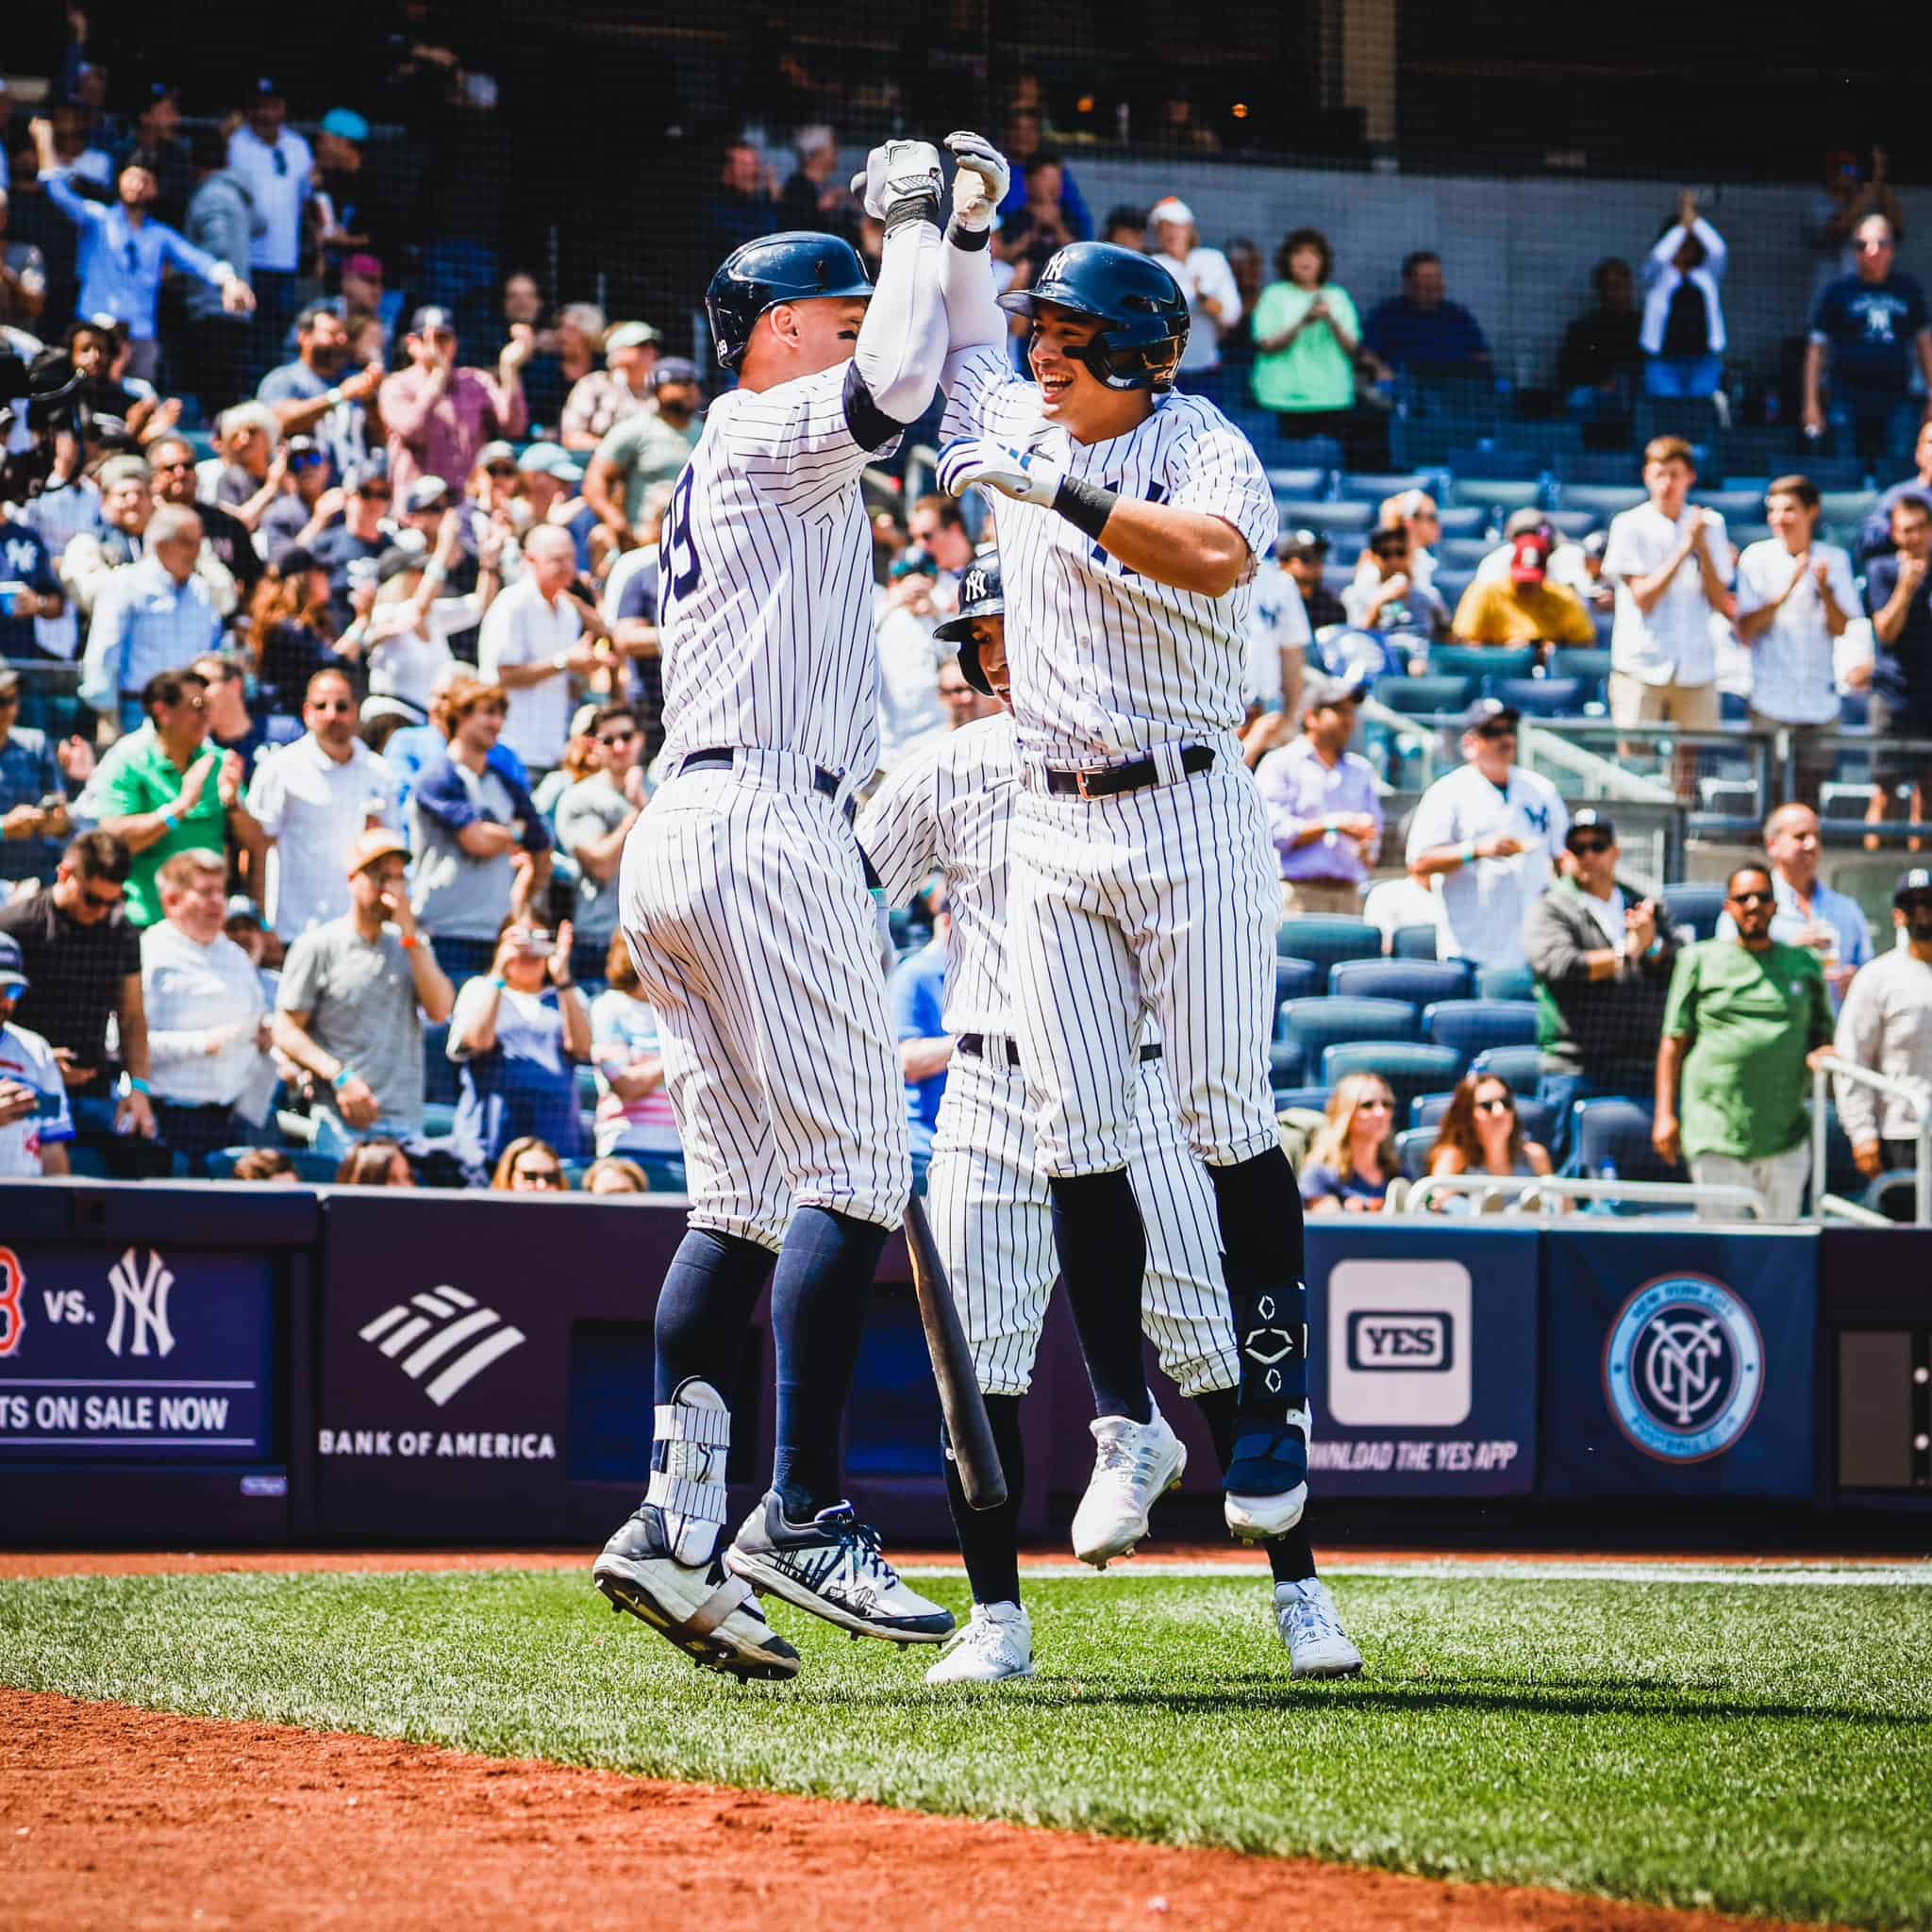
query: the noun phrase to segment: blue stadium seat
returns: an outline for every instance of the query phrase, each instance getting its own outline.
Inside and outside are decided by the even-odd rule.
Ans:
[[[1367,530],[1372,526],[1374,507],[1363,503],[1291,500],[1280,504],[1280,519],[1284,527],[1307,527],[1317,531]]]
[[[1389,675],[1376,679],[1373,694],[1381,704],[1408,716],[1431,716],[1460,713],[1469,704],[1477,681],[1468,676],[1430,675],[1420,677],[1400,677]]]
[[[1486,966],[1477,973],[1477,991],[1481,999],[1492,1001],[1526,1001],[1534,998],[1535,976],[1527,965]]]
[[[1322,1055],[1321,1080],[1332,1090],[1337,1081],[1355,1073],[1374,1073],[1385,1080],[1395,1096],[1398,1119],[1417,1093],[1436,1091],[1458,1079],[1463,1069],[1463,1059],[1450,1048],[1395,1041],[1377,1041],[1333,1044]]]
[[[1415,1041],[1419,1035],[1419,1008],[1411,1002],[1388,998],[1326,996],[1291,1001],[1282,1008],[1279,1017],[1280,1041],[1298,1055],[1295,1076],[1300,1081],[1312,1077],[1326,1048],[1337,1043],[1387,1041]]]
[[[1269,461],[1291,467],[1314,469],[1324,480],[1343,464],[1345,454],[1340,441],[1334,438],[1317,437],[1297,439],[1279,436],[1267,450]]]
[[[1397,927],[1391,935],[1391,951],[1394,958],[1411,960],[1435,960],[1438,956],[1439,931],[1433,924],[1415,924]]]
[[[1411,1128],[1437,1126],[1454,1100],[1453,1091],[1416,1094],[1410,1101],[1407,1117]]]
[[[1396,1135],[1395,1144],[1402,1174],[1412,1181],[1418,1181],[1426,1176],[1429,1158],[1439,1138],[1438,1130],[1434,1125],[1424,1128],[1412,1128]]]
[[[1325,974],[1339,960],[1381,958],[1382,942],[1380,929],[1365,922],[1333,915],[1299,914],[1284,919],[1277,935],[1277,956],[1311,960]]]
[[[1278,1037],[1270,1046],[1271,1082],[1277,1111],[1284,1106],[1282,1094],[1297,1083],[1300,1074],[1301,1054],[1298,1044]]]
[[[460,1085],[458,1066],[446,1056],[450,1024],[444,1022],[425,1026],[424,1031],[425,1097],[426,1102],[454,1106],[458,1099]]]
[[[1875,508],[1878,492],[1868,489],[1833,489],[1821,485],[1821,520],[1825,524],[1857,528]]]
[[[1496,545],[1495,541],[1485,534],[1446,536],[1437,550],[1438,563],[1444,568],[1475,569]],[[1470,510],[1467,514],[1479,516],[1481,511]]]
[[[1474,506],[1487,512],[1499,526],[1510,513],[1522,508],[1541,507],[1544,489],[1539,473],[1526,476],[1506,476],[1493,473],[1464,475],[1458,470],[1453,489],[1454,499],[1459,504]]]
[[[457,1108],[454,1102],[425,1102],[423,1130],[424,1138],[430,1140],[447,1140],[453,1132]]]
[[[1447,607],[1453,618],[1455,611],[1474,579],[1474,566],[1450,567],[1446,565],[1437,570],[1432,586]]]
[[[1445,542],[1489,541],[1484,532],[1487,526],[1487,513],[1480,506],[1451,504],[1439,505],[1439,520]]]
[[[283,1149],[292,1163],[301,1181],[309,1185],[325,1185],[334,1183],[342,1157],[310,1148],[294,1147]]]
[[[1466,962],[1411,958],[1349,960],[1333,967],[1329,982],[1330,992],[1341,996],[1408,1001],[1420,1009],[1439,1001],[1467,998],[1470,989],[1470,973]]]
[[[1471,1070],[1505,1080],[1519,1096],[1534,1098],[1540,1091],[1541,1074],[1541,1056],[1540,1048],[1533,1044],[1507,1044],[1490,1047],[1478,1053],[1471,1063]]]
[[[1330,1090],[1323,1086],[1307,1085],[1283,1088],[1277,1085],[1274,1091],[1274,1100],[1277,1112],[1297,1108],[1325,1113]]]
[[[1275,991],[1277,1015],[1282,1005],[1290,1000],[1315,996],[1324,990],[1325,969],[1307,959],[1277,956],[1275,965]]]
[[[1467,677],[1480,682],[1486,691],[1492,691],[1499,681],[1530,677],[1540,656],[1535,646],[1491,646],[1448,643],[1431,645],[1428,655],[1430,675]]]
[[[1588,508],[1574,509],[1552,509],[1545,512],[1548,524],[1563,536],[1579,540],[1599,525],[1599,519]]]
[[[1322,467],[1307,466],[1304,467],[1269,467],[1267,474],[1272,491],[1280,499],[1309,499],[1317,497],[1326,485],[1328,473]]]
[[[1488,692],[1529,717],[1579,717],[1592,687],[1578,677],[1513,677],[1491,680]]]
[[[1732,487],[1720,489],[1693,489],[1689,495],[1691,503],[1716,510],[1729,525],[1740,521],[1761,521],[1764,508],[1763,492],[1754,488]]]
[[[685,1162],[681,1157],[663,1153],[641,1151],[625,1151],[622,1157],[637,1163],[644,1172],[653,1191],[660,1192],[683,1192],[687,1191],[688,1183]]]
[[[1678,883],[1665,885],[1660,897],[1667,919],[1672,928],[1689,928],[1693,938],[1700,941],[1713,938],[1724,904],[1725,889],[1722,884]]]
[[[1559,646],[1553,651],[1550,667],[1552,676],[1580,680],[1586,685],[1588,698],[1602,699],[1612,667],[1610,650],[1605,647]]]
[[[1432,478],[1423,473],[1411,471],[1400,473],[1344,473],[1339,481],[1342,497],[1377,503],[1382,499],[1414,490],[1430,491]]]
[[[1561,491],[1560,507],[1566,509],[1589,511],[1606,525],[1613,516],[1646,501],[1646,491],[1639,482],[1618,483],[1571,482],[1566,480]],[[1626,458],[1617,458],[1616,461],[1624,465],[1626,475],[1637,466]]]
[[[1530,484],[1540,495],[1542,478],[1550,466],[1548,458],[1534,449],[1484,444],[1451,445],[1443,451],[1442,465],[1457,476],[1479,476],[1489,481]]]
[[[1650,1141],[1653,1124],[1651,1111],[1627,1099],[1590,1099],[1578,1104],[1574,1126],[1574,1142],[1582,1174],[1588,1178],[1604,1178],[1606,1168],[1613,1168],[1620,1179],[1685,1181],[1690,1177],[1684,1168],[1664,1162]]]
[[[1535,1006],[1525,1002],[1455,998],[1436,1001],[1424,1008],[1423,1031],[1433,1043],[1450,1046],[1470,1059],[1495,1048],[1533,1046],[1537,1041],[1538,1016]]]

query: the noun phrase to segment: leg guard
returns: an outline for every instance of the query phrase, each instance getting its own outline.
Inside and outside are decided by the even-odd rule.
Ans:
[[[652,1468],[645,1501],[661,1511],[670,1548],[677,1561],[691,1566],[710,1562],[727,1518],[725,1472],[732,1420],[724,1400],[710,1384],[692,1376],[679,1385],[671,1402],[655,1406]]]

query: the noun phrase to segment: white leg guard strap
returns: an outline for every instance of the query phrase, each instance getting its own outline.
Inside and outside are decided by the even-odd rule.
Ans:
[[[711,1386],[694,1378],[680,1386],[673,1402],[655,1406],[652,1468],[644,1502],[663,1510],[667,1535],[677,1560],[691,1564],[709,1561],[727,1515],[725,1474],[731,1423],[728,1407]]]

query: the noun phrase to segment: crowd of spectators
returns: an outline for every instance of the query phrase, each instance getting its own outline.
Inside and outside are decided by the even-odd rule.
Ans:
[[[678,1147],[654,1016],[617,929],[617,867],[652,784],[658,523],[702,424],[708,376],[650,322],[546,296],[465,227],[421,237],[364,163],[370,122],[344,106],[298,132],[274,78],[258,79],[224,123],[184,131],[177,92],[155,85],[118,125],[83,93],[30,114],[0,99],[12,199],[0,198],[0,1146],[9,1169],[62,1166],[75,1141],[110,1172],[286,1179],[325,1159],[359,1185],[434,1179],[520,1191],[674,1185]],[[1391,838],[1375,771],[1351,745],[1374,677],[1427,673],[1437,646],[1531,647],[1549,675],[1608,635],[1613,722],[1715,730],[1723,652],[1749,665],[1752,724],[1790,735],[1797,791],[1767,830],[1769,901],[1737,878],[1722,943],[1772,972],[1808,959],[1864,1064],[1924,1062],[1924,975],[1876,960],[1860,916],[1819,881],[1816,817],[1851,634],[1861,635],[1881,775],[1924,816],[1924,770],[1900,743],[1932,736],[1932,426],[1852,546],[1820,538],[1821,492],[1795,472],[1770,488],[1764,537],[1737,552],[1717,511],[1694,503],[1696,451],[1666,437],[1643,453],[1644,503],[1580,538],[1521,509],[1465,583],[1449,582],[1438,501],[1414,487],[1389,496],[1344,578],[1323,529],[1291,528],[1257,585],[1248,749],[1279,843],[1285,913],[1357,913],[1379,865],[1400,857],[1447,958],[1532,971],[1542,1018],[1548,1149],[1525,1135],[1507,1083],[1464,1082],[1444,1119],[1435,1172],[1539,1173],[1564,1159],[1571,1101],[1618,1095],[1652,1106],[1674,1156],[1739,1161],[1784,1205],[1789,1154],[1712,1128],[1733,973],[1690,969],[1657,906],[1619,880],[1614,827],[1517,763],[1517,708],[1484,698],[1464,718],[1464,759]],[[993,249],[1002,283],[1023,288],[1068,241],[1099,234],[1160,259],[1187,295],[1192,325],[1180,385],[1357,458],[1378,455],[1390,406],[1419,382],[1494,383],[1491,346],[1435,250],[1407,256],[1397,293],[1359,312],[1319,229],[1292,227],[1273,257],[1174,195],[1097,215],[1024,87],[1005,129],[1014,175]],[[1897,200],[1862,183],[1835,192],[1805,363],[1804,431],[1903,469],[1932,354],[1924,297],[1897,265]],[[1725,239],[1687,193],[1636,269],[1606,258],[1560,356],[1564,406],[1583,422],[1627,416],[1635,399],[1707,398],[1724,383]],[[884,758],[982,714],[983,701],[932,640],[974,551],[959,504],[885,491],[874,523]],[[728,142],[699,215],[708,253],[784,225],[841,231],[874,258],[881,239],[844,186],[834,128],[808,121],[782,183],[752,141]],[[1359,1211],[1389,1199],[1394,1096],[1374,1077],[1339,1089],[1310,1204]],[[945,909],[927,902],[894,993],[911,1108],[929,1125],[947,1058],[936,1020]],[[1899,959],[1924,966],[1932,894],[1901,887]],[[1861,1165],[1897,1157],[1900,1117],[1857,1108]],[[1813,1012],[1778,1037],[1821,1046]],[[1884,996],[1850,993],[1881,962]]]

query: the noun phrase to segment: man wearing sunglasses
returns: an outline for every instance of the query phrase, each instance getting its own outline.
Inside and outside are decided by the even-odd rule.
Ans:
[[[1657,1068],[1653,1144],[1664,1161],[1687,1160],[1695,1182],[1756,1188],[1763,1197],[1770,1223],[1797,1221],[1808,1171],[1808,1072],[1834,1049],[1833,1017],[1818,953],[1772,939],[1771,927],[1776,906],[1772,872],[1760,863],[1737,868],[1726,882],[1726,908],[1736,935],[1693,944],[1679,954],[1671,982]],[[1731,1208],[1699,1207],[1701,1219],[1740,1219]]]
[[[1465,765],[1427,788],[1411,820],[1407,859],[1409,875],[1437,894],[1440,956],[1489,967],[1524,963],[1524,923],[1530,908],[1545,890],[1570,823],[1567,808],[1552,782],[1516,764],[1520,712],[1496,699],[1484,698],[1469,707],[1461,743]]]
[[[152,475],[151,492],[156,504],[169,504],[192,510],[201,518],[206,550],[233,576],[240,605],[246,606],[264,572],[265,563],[254,545],[248,527],[225,507],[197,499],[196,458],[192,445],[184,440],[166,435],[148,446],[146,454]]]
[[[96,830],[75,839],[60,860],[52,888],[0,905],[0,933],[17,943],[27,986],[17,990],[15,1018],[49,1041],[80,1134],[102,1137],[110,1148],[121,1131],[150,1140],[155,1134],[139,937],[122,910],[132,858],[122,840]],[[106,1046],[110,1017],[119,1028],[119,1068]],[[116,1072],[124,1073],[117,1096]]]
[[[612,704],[596,710],[590,727],[597,746],[595,770],[564,791],[555,812],[558,845],[575,858],[580,873],[574,927],[580,954],[586,957],[594,949],[600,961],[619,924],[618,879],[625,839],[648,799],[640,758],[646,745],[637,718],[627,707]]]
[[[355,620],[350,574],[353,564],[365,559],[373,571],[367,581],[374,585],[373,567],[395,541],[387,522],[393,503],[391,483],[379,469],[372,467],[345,475],[340,520],[330,524],[308,546],[318,564],[329,572],[331,613],[335,620],[337,637],[341,637]]]
[[[286,941],[349,912],[349,855],[366,830],[396,824],[398,785],[392,771],[357,736],[358,701],[348,676],[339,669],[324,669],[308,678],[303,707],[304,737],[264,756],[249,789],[249,808],[272,849],[264,901],[273,929]]]
[[[1836,1084],[1839,1113],[1861,1173],[1873,1178],[1889,1170],[1915,1165],[1917,1124],[1932,1098],[1932,870],[1916,866],[1899,877],[1891,915],[1901,941],[1864,969],[1854,981],[1840,1015],[1836,1043],[1838,1058],[1898,1080],[1918,1081],[1927,1091],[1919,1109],[1860,1083],[1840,1079]]]
[[[1574,867],[1533,905],[1525,921],[1524,946],[1535,977],[1542,1069],[1539,1097],[1551,1115],[1551,1158],[1560,1165],[1567,1158],[1574,1105],[1582,1099],[1615,1096],[1647,1103],[1654,1092],[1657,1045],[1677,950],[1657,905],[1616,878],[1620,853],[1611,818],[1587,806],[1574,815],[1564,842]]]

